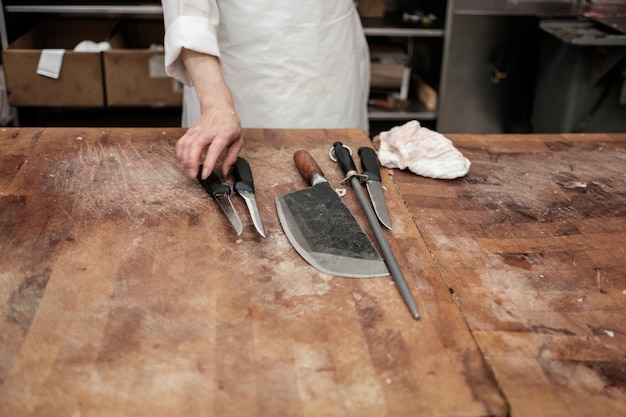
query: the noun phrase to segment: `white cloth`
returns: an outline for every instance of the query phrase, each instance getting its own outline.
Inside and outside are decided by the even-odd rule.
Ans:
[[[111,49],[111,45],[108,41],[96,42],[89,40],[83,40],[77,44],[74,48],[74,52],[102,52],[107,51]]]
[[[224,77],[233,97],[243,127],[258,128],[357,128],[368,129],[367,102],[369,91],[369,52],[359,17],[352,0],[162,0],[165,28],[165,61],[167,74],[186,84],[183,107],[183,126],[189,127],[199,116],[199,103],[191,88],[192,84],[180,58],[182,48],[219,56]]]

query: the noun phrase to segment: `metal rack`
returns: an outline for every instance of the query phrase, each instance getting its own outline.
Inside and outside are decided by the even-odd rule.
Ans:
[[[9,5],[5,6],[5,11],[12,13],[38,13],[61,14],[101,15],[147,15],[158,16],[162,15],[162,7],[157,4],[123,5],[69,5]]]
[[[1,44],[3,49],[7,47],[9,42],[5,17],[5,13],[34,14],[48,14],[67,15],[90,16],[107,16],[114,17],[125,16],[158,17],[162,16],[162,7],[159,3],[149,4],[138,4],[134,5],[116,4],[107,5],[105,4],[82,5],[78,4],[11,4],[3,5],[3,1],[0,0],[0,36]]]
[[[418,38],[444,38],[446,33],[445,28],[398,27],[385,26],[384,22],[380,19],[363,19],[364,32],[367,37],[387,37],[406,38],[407,55],[412,57],[414,49],[414,41]],[[410,104],[407,109],[399,110],[386,110],[370,108],[368,115],[370,120],[377,121],[411,120],[413,119],[433,121],[437,119],[437,111],[425,109],[421,103],[416,102]]]

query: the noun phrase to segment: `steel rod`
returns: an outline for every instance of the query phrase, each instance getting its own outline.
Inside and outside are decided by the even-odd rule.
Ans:
[[[376,216],[364,192],[361,184],[357,177],[351,177],[351,184],[364,210],[368,220],[372,228],[373,232],[382,252],[383,258],[401,295],[413,317],[417,320],[420,316],[413,297],[411,293],[406,280],[403,274],[391,248],[387,240]]]

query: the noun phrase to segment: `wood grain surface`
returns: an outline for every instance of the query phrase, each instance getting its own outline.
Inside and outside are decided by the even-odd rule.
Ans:
[[[506,415],[510,409],[486,362],[497,370],[501,385],[509,393],[519,385],[530,387],[524,394],[545,398],[556,393],[580,394],[582,382],[593,383],[599,400],[609,405],[624,397],[620,386],[599,380],[623,362],[623,321],[616,322],[623,311],[619,266],[623,266],[623,237],[617,252],[607,251],[618,241],[595,239],[593,245],[565,225],[545,224],[546,232],[567,231],[584,264],[595,263],[594,277],[580,277],[587,284],[565,296],[564,289],[577,287],[575,275],[560,276],[556,268],[569,254],[551,250],[560,240],[540,240],[544,249],[527,255],[511,255],[533,240],[500,241],[494,231],[471,237],[458,221],[447,224],[440,209],[440,224],[423,213],[410,176],[399,176],[422,231],[418,230],[400,194],[386,173],[382,177],[395,228],[387,236],[409,282],[422,316],[418,322],[412,318],[389,277],[351,280],[322,274],[304,262],[290,245],[277,219],[274,197],[308,186],[294,168],[293,153],[300,148],[310,150],[333,185],[339,186],[341,171],[326,156],[334,140],[356,148],[370,144],[366,134],[358,130],[249,130],[243,155],[250,162],[267,239],[256,234],[241,198],[232,198],[245,226],[238,238],[220,210],[194,179],[188,179],[174,161],[174,145],[182,129],[12,128],[0,130],[0,416],[21,416],[461,416]],[[608,215],[604,219],[575,225],[581,233],[590,228],[609,240],[623,223]],[[598,173],[588,196],[612,197],[621,185]],[[484,245],[487,265],[507,265],[517,273],[498,284],[500,274],[486,272],[476,255],[479,245]],[[435,200],[453,194],[459,185],[418,182]],[[351,189],[343,199],[367,231],[367,222]],[[551,281],[556,290],[537,299],[537,287]],[[476,200],[475,214],[482,213],[487,226],[491,216]],[[532,287],[524,299],[511,299],[522,286]],[[477,335],[472,336],[459,310],[458,300],[465,313]],[[501,228],[520,234],[525,228],[504,222]],[[531,301],[533,317],[519,317],[523,309]],[[581,191],[555,188],[580,199]],[[474,179],[490,182],[494,174],[484,173]],[[518,368],[504,368],[508,360],[519,360]],[[465,299],[471,290],[479,292],[477,300]],[[442,255],[464,257],[443,263]],[[496,161],[487,159],[485,168],[496,169]],[[473,338],[488,353],[486,361]],[[514,407],[524,398],[511,395]],[[548,308],[561,300],[563,309]],[[436,263],[421,234],[436,255]],[[536,377],[545,383],[527,384]],[[529,225],[527,216],[515,214]],[[478,187],[469,181],[460,186]]]
[[[434,180],[395,170],[390,171],[424,239],[508,402],[511,416],[624,416],[626,400],[626,134],[587,134],[583,135],[506,136],[449,135],[449,137],[472,164],[467,177],[451,181]]]

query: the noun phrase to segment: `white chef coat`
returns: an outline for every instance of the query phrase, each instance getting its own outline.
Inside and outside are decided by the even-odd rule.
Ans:
[[[367,102],[369,91],[369,52],[359,17],[352,0],[162,0],[165,28],[165,61],[167,74],[185,84],[182,126],[189,127],[200,115],[198,100],[189,77],[180,58],[181,48],[219,56],[224,78],[230,90],[243,127],[258,128],[360,128],[368,131]]]

